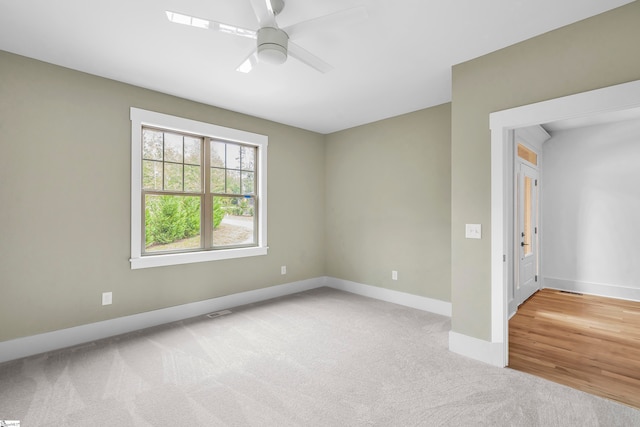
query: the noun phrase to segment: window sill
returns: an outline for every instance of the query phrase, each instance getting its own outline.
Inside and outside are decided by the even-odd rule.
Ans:
[[[248,248],[228,249],[216,251],[207,251],[184,253],[155,255],[151,255],[140,257],[130,259],[131,269],[137,269],[166,266],[202,262],[249,257],[254,256],[267,255],[268,247],[252,247]]]

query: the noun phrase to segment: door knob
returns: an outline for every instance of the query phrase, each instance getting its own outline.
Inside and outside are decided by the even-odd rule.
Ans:
[[[521,242],[521,246],[524,247],[525,246],[527,246],[530,245],[523,242]]]

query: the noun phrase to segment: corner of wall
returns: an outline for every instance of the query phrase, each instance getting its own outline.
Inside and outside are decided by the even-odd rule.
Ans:
[[[501,368],[506,366],[504,343],[498,342],[489,342],[455,332],[450,330],[449,337],[449,350],[454,353]]]

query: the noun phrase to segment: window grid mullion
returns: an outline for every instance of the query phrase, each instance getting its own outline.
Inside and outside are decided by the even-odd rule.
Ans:
[[[202,147],[203,157],[201,161],[203,165],[203,200],[202,225],[203,246],[206,250],[212,247],[212,236],[213,232],[212,228],[213,222],[213,203],[210,186],[211,176],[210,156],[211,140],[210,138],[203,138],[203,149]]]
[[[242,180],[243,174],[242,175],[243,163],[243,146],[239,146],[239,172],[238,170],[240,181],[240,193],[243,194],[244,192],[243,190],[244,184]]]
[[[225,143],[224,146],[225,153],[224,156],[224,166],[223,171],[224,169],[225,184],[224,189],[224,193],[227,193],[228,191],[227,187],[228,183],[227,176],[228,176],[227,172],[228,168],[227,169],[228,159],[227,160],[228,152],[228,144]]]
[[[185,189],[185,178],[184,151],[184,135],[181,135],[182,145],[182,164],[181,162],[182,168],[182,190],[184,193]]]

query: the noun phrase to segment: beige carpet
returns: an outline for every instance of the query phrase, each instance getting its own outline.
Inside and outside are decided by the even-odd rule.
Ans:
[[[495,368],[448,352],[447,346],[450,323],[447,318],[330,289],[324,288],[236,309],[229,315],[213,319],[202,317],[62,351],[50,353],[0,365],[0,419],[21,420],[21,427],[34,426],[364,426],[623,426],[640,425],[640,411],[513,370]]]

